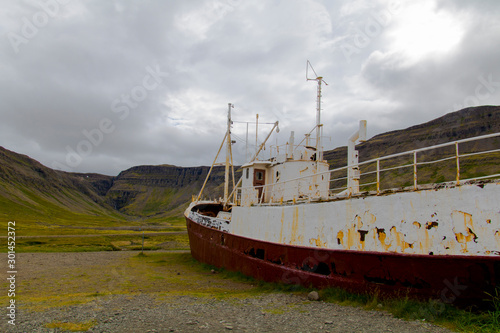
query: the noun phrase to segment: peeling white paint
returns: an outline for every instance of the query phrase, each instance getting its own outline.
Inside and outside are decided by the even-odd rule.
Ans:
[[[488,255],[500,255],[500,182],[486,184],[482,187],[475,185],[464,185],[456,187],[395,193],[381,196],[376,195],[328,202],[277,206],[233,207],[232,220],[228,232],[246,237],[272,242],[310,247],[419,254]]]

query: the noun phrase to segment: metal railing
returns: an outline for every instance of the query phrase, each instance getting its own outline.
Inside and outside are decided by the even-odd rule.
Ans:
[[[496,173],[468,178],[461,177],[460,158],[496,153],[500,153],[500,148],[476,152],[464,153],[460,154],[459,145],[465,143],[477,141],[496,137],[500,136],[500,132],[492,134],[459,140],[451,142],[427,147],[377,158],[367,161],[359,163],[356,166],[368,165],[372,163],[376,163],[376,170],[372,171],[368,171],[360,174],[360,176],[366,176],[370,174],[376,174],[376,179],[374,182],[360,183],[360,186],[376,185],[376,190],[379,194],[381,190],[381,173],[406,168],[412,168],[413,190],[418,190],[418,167],[440,163],[451,160],[455,161],[455,176],[452,182],[457,185],[461,182],[490,178],[500,177],[500,173]],[[418,154],[448,147],[454,147],[454,153],[450,156],[428,161],[418,161]],[[413,162],[390,167],[381,168],[381,162],[387,160],[403,157],[409,156]],[[500,167],[497,163],[498,168],[496,172],[500,171]],[[442,182],[433,182],[437,184]],[[446,181],[448,184],[450,181]]]
[[[500,133],[491,134],[470,138],[389,155],[372,159],[353,165],[332,169],[326,172],[296,178],[260,186],[250,187],[256,189],[263,188],[255,205],[266,205],[281,204],[280,195],[274,188],[279,186],[284,188],[286,183],[306,179],[330,174],[329,198],[311,197],[300,197],[294,198],[293,203],[299,202],[321,200],[329,200],[348,197],[360,193],[355,193],[345,185],[334,187],[340,182],[347,181],[347,169],[352,168],[367,169],[359,174],[360,179],[359,186],[362,193],[379,194],[386,190],[396,189],[405,190],[419,190],[425,184],[433,184],[450,183],[456,185],[468,181],[492,178],[500,178],[500,155],[491,157],[494,162],[494,171],[487,174],[476,172],[476,176],[464,176],[461,172],[461,162],[466,158],[475,156],[500,153],[500,148],[478,151],[461,153],[459,148],[461,144],[499,137]],[[419,184],[418,168],[454,160],[453,180],[430,181]],[[427,154],[430,156],[437,155],[436,159],[419,161],[419,157],[425,156],[425,152],[450,147],[454,150],[448,153],[436,151],[435,154]],[[382,175],[389,172],[398,172],[400,175],[389,175],[385,180],[389,183],[389,187],[382,187]],[[399,176],[411,179],[410,183],[396,184]],[[238,204],[241,199],[242,188],[238,188],[236,198]],[[345,173],[345,175],[333,177],[332,176],[341,173]],[[494,145],[500,146],[499,142],[495,140]],[[390,160],[397,160],[391,166]],[[400,172],[405,169],[410,169],[410,171]],[[397,159],[404,160],[398,163]],[[273,199],[269,196],[274,193]],[[451,156],[442,157],[446,154]],[[296,185],[297,194],[299,189]]]

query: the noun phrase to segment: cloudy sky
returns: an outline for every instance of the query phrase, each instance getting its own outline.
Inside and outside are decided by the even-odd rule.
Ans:
[[[316,73],[324,77],[322,117],[325,149],[343,146],[361,118],[368,120],[368,136],[425,122],[467,106],[500,104],[500,0],[430,0],[411,1],[373,0],[328,1],[312,0],[206,0],[172,1],[40,0],[0,0],[0,146],[28,155],[53,168],[78,172],[95,172],[112,175],[135,165],[171,164],[182,166],[210,165],[224,135],[228,102],[234,105],[235,163],[244,163],[247,122],[254,122],[256,112],[261,123],[280,122],[280,132],[270,138],[272,144],[285,142],[294,129],[297,142],[315,126],[316,82],[306,80],[306,61],[310,61]],[[259,128],[259,138],[263,139],[272,126],[263,123]],[[250,150],[255,143],[255,125],[250,123]]]

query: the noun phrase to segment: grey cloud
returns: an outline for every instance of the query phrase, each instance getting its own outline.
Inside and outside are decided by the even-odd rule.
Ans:
[[[40,10],[39,2],[15,2],[3,0],[0,4],[4,10],[0,16],[0,29],[4,34],[0,44],[0,146],[32,156],[50,167],[57,161],[66,170],[115,174],[124,169],[139,164],[173,164],[185,166],[210,164],[224,134],[225,118],[228,102],[235,102],[234,119],[253,122],[256,112],[267,122],[281,121],[279,139],[286,142],[292,129],[299,136],[313,128],[315,119],[315,83],[305,81],[305,63],[308,58],[329,84],[323,90],[325,130],[327,149],[343,144],[361,118],[368,119],[369,135],[405,127],[443,115],[468,97],[473,103],[475,91],[482,78],[500,82],[500,73],[497,68],[499,29],[496,20],[500,6],[497,1],[484,1],[478,6],[466,1],[437,1],[435,10],[446,11],[466,20],[455,23],[466,30],[460,43],[446,55],[423,58],[409,66],[400,66],[401,56],[390,49],[392,32],[401,26],[390,22],[348,61],[341,48],[380,13],[387,9],[389,2],[309,1],[280,1],[256,3],[235,0],[187,1],[70,1],[31,38],[15,52],[7,36],[9,32],[21,33],[24,18],[30,20]],[[148,67],[160,69],[165,75],[154,89],[146,90],[147,96],[125,112],[116,101],[141,91]],[[90,153],[72,166],[67,164],[68,148],[75,150],[87,137],[85,132],[95,134]],[[480,104],[499,104],[500,90],[494,86],[488,97],[479,99]],[[106,118],[114,129],[100,136],[95,131]],[[241,164],[244,143],[238,142],[235,149]],[[239,137],[244,137],[244,126],[233,129]],[[44,3],[52,3],[57,0],[40,0]],[[268,130],[262,126],[262,136]]]

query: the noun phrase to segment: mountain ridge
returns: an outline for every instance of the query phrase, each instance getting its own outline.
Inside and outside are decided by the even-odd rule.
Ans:
[[[159,220],[166,217],[179,216],[193,195],[198,193],[209,170],[209,166],[183,167],[168,164],[135,166],[122,171],[116,176],[110,176],[93,173],[73,173],[50,169],[28,156],[16,153],[0,146],[0,207],[5,218],[12,219],[17,216],[35,218],[38,214],[57,219],[76,214],[95,216],[100,214],[118,219],[134,218]],[[356,146],[362,161],[381,156],[489,133],[500,132],[500,106],[481,106],[459,110],[427,122],[402,129],[379,134]],[[205,192],[210,193],[212,198],[221,197],[224,167],[214,167]],[[345,165],[347,147],[339,147],[324,153],[324,158],[328,160],[332,169]]]

